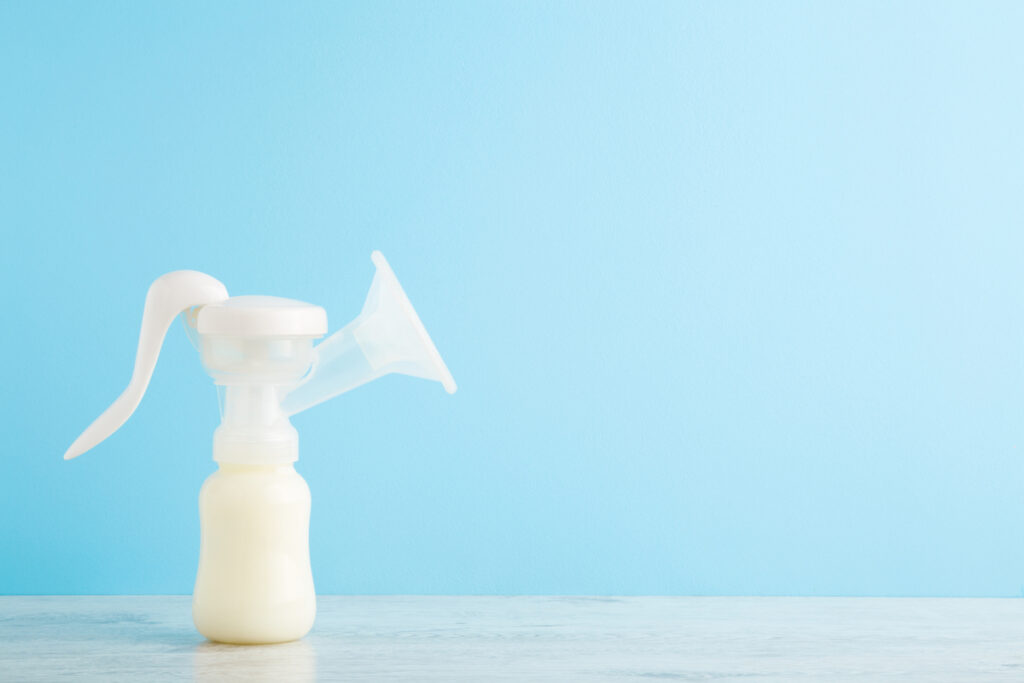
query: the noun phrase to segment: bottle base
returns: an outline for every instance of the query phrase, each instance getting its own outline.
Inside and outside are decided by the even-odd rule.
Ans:
[[[271,640],[263,639],[254,640],[246,639],[224,638],[217,638],[200,634],[205,636],[208,642],[219,645],[229,645],[242,647],[249,646],[272,645],[295,642],[301,640],[306,636],[304,635],[278,640],[278,639]]]
[[[280,632],[267,632],[263,633],[240,631],[231,632],[226,630],[196,628],[211,643],[241,646],[258,645],[271,645],[298,641],[305,637],[311,629],[307,628],[302,631]]]

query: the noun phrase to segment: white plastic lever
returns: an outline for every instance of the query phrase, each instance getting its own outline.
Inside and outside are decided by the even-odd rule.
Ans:
[[[152,283],[147,293],[134,368],[128,387],[72,444],[64,455],[65,460],[79,456],[100,443],[122,426],[136,409],[148,386],[167,330],[178,314],[191,307],[222,301],[228,298],[227,289],[221,282],[210,276],[196,271],[182,270],[165,274]]]

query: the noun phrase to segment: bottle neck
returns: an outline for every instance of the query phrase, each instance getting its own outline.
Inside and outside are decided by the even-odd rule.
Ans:
[[[244,464],[225,462],[218,462],[218,470],[226,474],[264,473],[278,471],[294,471],[294,465],[290,463],[252,464]]]
[[[293,463],[298,457],[298,435],[287,416],[281,409],[279,387],[272,384],[260,384],[245,383],[218,386],[221,402],[221,424],[214,433],[213,456],[216,462],[243,465],[275,465]]]

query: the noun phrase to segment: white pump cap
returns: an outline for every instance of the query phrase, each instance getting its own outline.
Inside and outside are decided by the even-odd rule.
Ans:
[[[327,315],[322,307],[291,299],[269,296],[239,296],[205,306],[198,313],[197,330],[200,335],[243,336],[320,337],[327,333]]]

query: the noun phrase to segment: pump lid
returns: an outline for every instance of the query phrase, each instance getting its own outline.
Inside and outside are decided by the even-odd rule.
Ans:
[[[231,336],[244,336],[319,337],[327,333],[327,315],[322,307],[296,300],[270,296],[238,296],[203,306],[198,312],[197,331],[200,335]]]

